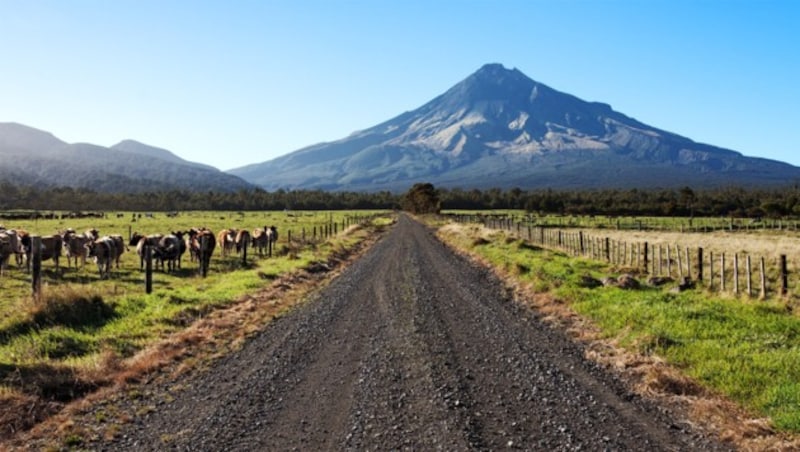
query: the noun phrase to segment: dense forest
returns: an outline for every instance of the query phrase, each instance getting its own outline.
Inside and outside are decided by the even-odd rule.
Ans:
[[[492,189],[487,190],[435,189],[442,209],[524,209],[530,212],[545,214],[637,216],[717,216],[783,218],[800,216],[800,188],[796,185],[778,189],[747,189],[735,187],[706,190],[694,190],[689,187],[673,190],[594,190],[588,191],[524,190],[516,188],[508,190]],[[43,211],[162,211],[201,210],[253,211],[258,210],[285,210],[386,209],[401,208],[407,195],[388,192],[329,192],[317,190],[284,191],[242,190],[232,193],[210,191],[196,192],[178,190],[131,194],[97,192],[86,189],[62,188],[34,188],[2,183],[0,187],[0,212],[19,209]]]

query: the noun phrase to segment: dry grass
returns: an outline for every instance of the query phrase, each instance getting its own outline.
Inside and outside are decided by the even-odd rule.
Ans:
[[[701,247],[708,252],[712,252],[716,255],[722,253],[730,254],[737,253],[744,253],[774,261],[783,253],[790,257],[800,256],[800,234],[788,230],[778,234],[773,231],[765,232],[746,232],[742,231],[732,232],[718,231],[706,233],[689,233],[654,231],[622,231],[607,229],[589,229],[584,231],[592,236],[601,237],[607,237],[611,239],[630,243],[637,242],[647,242],[656,246],[675,246],[695,248]]]
[[[486,259],[467,250],[456,248],[458,252],[465,255],[478,264],[491,268],[507,285],[513,293],[516,300],[541,314],[543,320],[555,327],[566,331],[585,347],[585,356],[619,375],[635,393],[657,401],[685,413],[695,427],[730,444],[743,451],[791,451],[800,450],[800,437],[775,432],[770,426],[770,420],[756,417],[728,399],[707,390],[699,384],[656,356],[634,353],[622,347],[612,338],[604,338],[599,328],[589,320],[576,313],[567,302],[547,293],[538,293],[528,284],[520,282],[514,273],[491,265]],[[449,224],[440,230],[439,236],[447,243],[447,235],[458,234],[471,240],[488,235],[485,229],[455,224]],[[626,232],[626,240],[632,240],[630,233]]]

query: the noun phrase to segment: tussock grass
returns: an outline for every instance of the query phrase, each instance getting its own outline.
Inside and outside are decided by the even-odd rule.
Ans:
[[[482,231],[458,225],[449,225],[440,229],[439,234],[446,242],[494,268],[517,288],[522,297],[543,314],[545,318],[570,330],[575,336],[588,342],[587,355],[633,378],[642,393],[693,402],[692,409],[699,423],[713,423],[722,436],[747,449],[782,448],[800,446],[800,364],[800,320],[787,300],[760,301],[718,297],[698,290],[670,294],[669,285],[659,288],[644,285],[639,290],[625,290],[615,287],[586,288],[586,277],[600,280],[608,276],[619,276],[625,269],[613,268],[602,263],[521,245],[517,241],[495,240],[488,244],[475,245],[476,238],[485,235]],[[779,430],[786,438],[773,434]]]

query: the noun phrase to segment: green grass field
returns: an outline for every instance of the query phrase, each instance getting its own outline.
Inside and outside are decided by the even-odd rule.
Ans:
[[[57,386],[57,369],[68,369],[75,372],[101,368],[110,355],[118,360],[130,357],[157,341],[184,328],[218,308],[226,306],[247,294],[269,285],[280,276],[322,260],[364,238],[355,220],[383,214],[371,222],[385,224],[389,221],[387,212],[358,211],[342,212],[188,212],[171,219],[158,212],[153,218],[132,219],[132,214],[111,215],[103,219],[42,220],[26,222],[5,222],[6,228],[22,228],[34,234],[48,235],[71,227],[80,232],[93,227],[103,234],[120,234],[127,238],[130,231],[144,233],[162,233],[204,226],[216,231],[222,228],[252,229],[274,224],[279,230],[279,239],[272,257],[260,257],[251,249],[246,263],[237,255],[222,257],[216,248],[207,278],[200,277],[198,265],[184,255],[182,268],[174,273],[154,272],[152,294],[145,294],[144,273],[139,268],[139,259],[133,247],[124,254],[119,269],[114,269],[109,279],[100,280],[96,265],[90,262],[83,268],[65,268],[66,260],[62,257],[60,270],[56,272],[52,261],[43,262],[43,290],[39,301],[32,298],[30,275],[12,265],[0,279],[0,392],[10,397],[19,392],[57,398],[57,388],[44,390],[45,385]],[[39,388],[26,387],[15,375],[37,375]],[[326,230],[332,234],[326,238],[321,237]]]

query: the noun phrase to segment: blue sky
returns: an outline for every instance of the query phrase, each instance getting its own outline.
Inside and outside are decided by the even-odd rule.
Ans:
[[[67,142],[87,142],[107,146],[129,138],[169,150],[186,159],[210,164],[224,170],[271,159],[311,144],[335,140],[421,106],[487,63],[501,63],[553,88],[587,100],[609,103],[614,109],[653,126],[748,155],[800,164],[796,132],[800,125],[800,1],[681,0],[597,0],[593,1],[497,0],[316,0],[207,1],[159,0],[0,0],[0,122],[16,122],[51,132]]]

